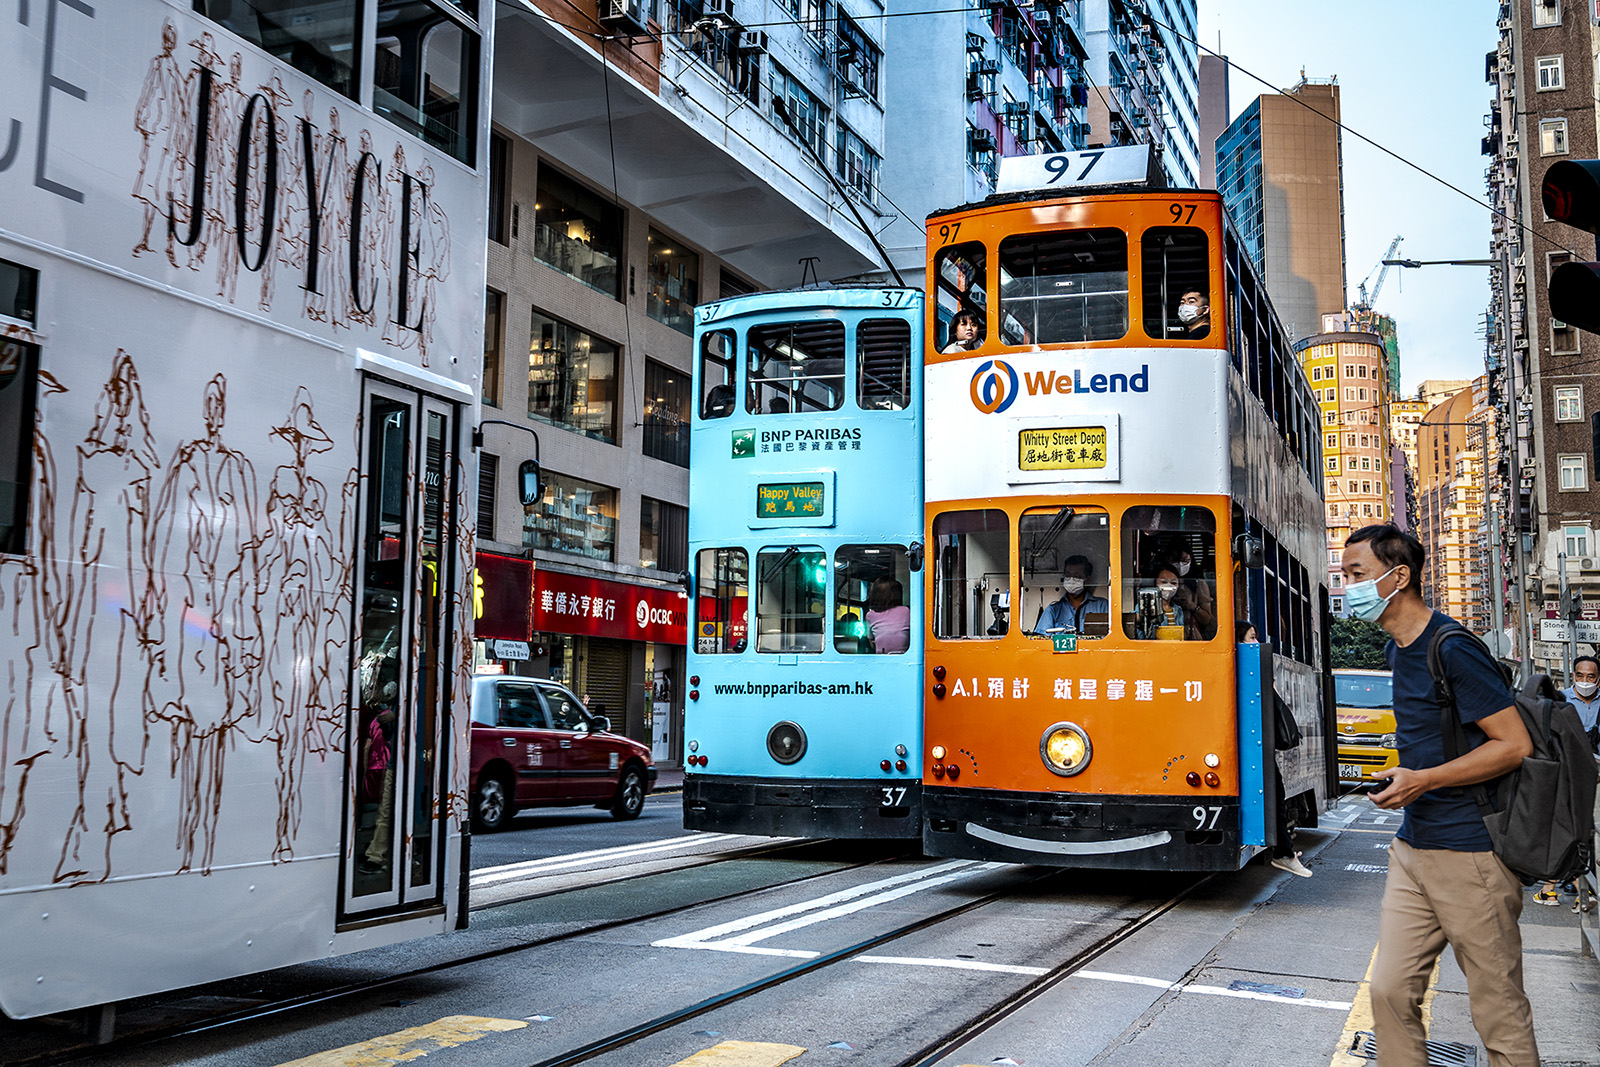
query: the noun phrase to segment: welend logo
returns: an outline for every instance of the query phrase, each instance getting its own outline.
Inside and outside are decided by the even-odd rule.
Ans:
[[[972,377],[969,390],[972,402],[979,411],[988,414],[1004,412],[1013,404],[1020,390],[1017,372],[1006,362],[995,359],[986,361],[979,366]]]

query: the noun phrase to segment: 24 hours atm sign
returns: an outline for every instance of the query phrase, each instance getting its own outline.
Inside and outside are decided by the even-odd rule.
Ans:
[[[814,453],[843,452],[860,452],[862,444],[862,432],[860,427],[797,427],[780,429],[744,429],[731,431],[731,458],[738,459],[781,453],[809,452]]]

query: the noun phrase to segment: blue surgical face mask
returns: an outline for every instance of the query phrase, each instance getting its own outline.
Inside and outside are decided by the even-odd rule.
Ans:
[[[1349,584],[1346,588],[1346,603],[1351,613],[1364,621],[1377,622],[1398,590],[1398,588],[1387,597],[1380,596],[1377,590],[1378,582],[1392,574],[1396,568],[1392,568],[1378,578]]]

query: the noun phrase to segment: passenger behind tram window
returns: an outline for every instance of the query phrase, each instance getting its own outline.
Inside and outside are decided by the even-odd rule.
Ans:
[[[1049,636],[1056,633],[1068,633],[1102,637],[1108,629],[1110,602],[1105,596],[1093,595],[1092,580],[1094,576],[1093,564],[1086,556],[1075,554],[1064,560],[1059,586],[1061,597],[1042,608],[1032,632],[1035,636]]]
[[[1202,639],[1194,619],[1193,611],[1185,609],[1178,597],[1181,585],[1176,566],[1170,563],[1159,563],[1152,571],[1139,590],[1137,602],[1136,639],[1143,640],[1181,641]]]
[[[904,591],[901,581],[885,577],[876,580],[872,585],[866,619],[876,653],[902,653],[909,649],[911,617],[910,608],[904,602]]]
[[[777,414],[786,414],[790,412],[790,408],[789,401],[783,397],[775,397],[769,401],[768,409],[768,413]]]
[[[956,313],[950,323],[946,346],[941,349],[941,354],[954,354],[978,349],[982,345],[981,324],[978,315],[972,310],[964,309]]]
[[[1196,567],[1193,552],[1186,544],[1180,544],[1171,551],[1170,560],[1180,580],[1179,590],[1173,600],[1187,613],[1192,614],[1197,629],[1202,637],[1208,640],[1215,635],[1217,623],[1214,592],[1210,579],[1209,568],[1203,570]]]
[[[736,396],[734,388],[731,384],[721,384],[711,387],[706,396],[702,418],[708,419],[724,417],[732,413]]]
[[[1183,294],[1176,309],[1177,325],[1172,328],[1173,335],[1181,339],[1191,340],[1203,338],[1209,335],[1211,324],[1211,310],[1208,297],[1200,291],[1191,289]]]

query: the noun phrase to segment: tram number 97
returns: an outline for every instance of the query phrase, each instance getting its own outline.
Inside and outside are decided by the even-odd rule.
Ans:
[[[1169,212],[1173,217],[1174,222],[1180,224],[1191,224],[1197,205],[1193,204],[1170,203],[1168,207]]]
[[[907,792],[907,787],[880,787],[881,806],[887,808],[904,806]]]
[[[1198,831],[1215,830],[1222,811],[1222,806],[1195,806],[1191,812],[1191,817],[1195,819],[1196,824],[1194,829]]]

